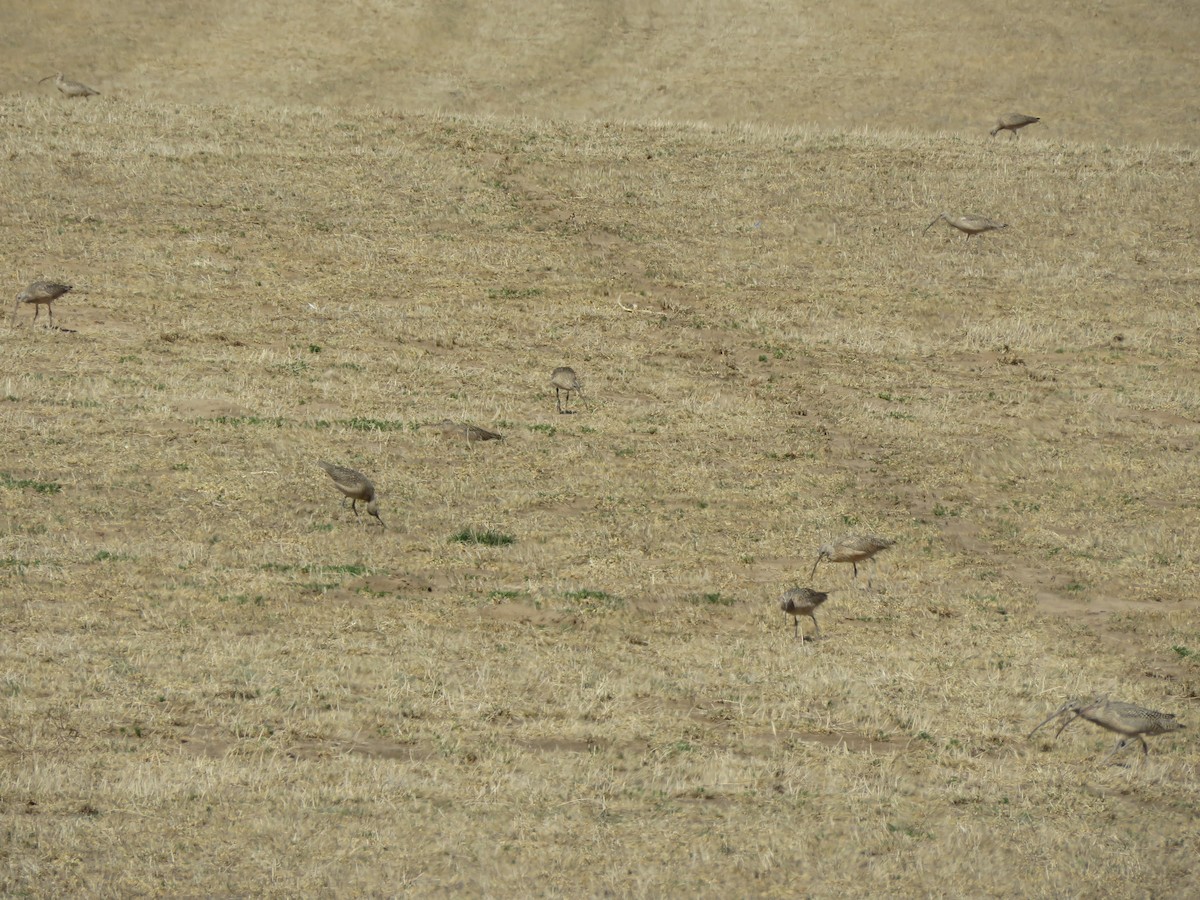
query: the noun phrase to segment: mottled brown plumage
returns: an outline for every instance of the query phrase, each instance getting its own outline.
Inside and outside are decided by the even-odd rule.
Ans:
[[[827,600],[828,592],[820,592],[807,588],[795,587],[785,591],[780,600],[780,608],[787,614],[793,616],[794,630],[794,636],[799,638],[799,616],[808,615],[814,621],[814,640],[819,636],[819,627],[815,615],[815,609]]]
[[[1009,226],[984,217],[973,215],[952,215],[948,213],[941,213],[926,226],[923,233],[927,231],[940,220],[944,220],[952,227],[964,233],[967,241],[973,235],[1006,228]]]
[[[1008,113],[999,118],[995,127],[989,133],[994,138],[1001,130],[1007,130],[1015,139],[1019,129],[1040,121],[1040,117],[1026,115],[1019,113]]]
[[[50,318],[50,324],[53,328],[52,302],[72,290],[72,286],[50,281],[35,281],[17,295],[11,322],[15,325],[17,311],[22,303],[33,304],[35,309],[33,321],[37,320],[42,304],[47,307]]]
[[[364,474],[352,469],[322,461],[317,464],[325,470],[336,486],[351,501],[353,510],[357,517],[358,513],[356,505],[359,500],[365,502],[368,513],[376,518],[383,527],[384,524],[379,514],[374,485]]]
[[[561,393],[566,392],[566,400],[568,407],[571,392],[582,392],[582,383],[574,370],[569,367],[557,367],[552,373],[550,382],[556,391],[556,404],[559,414],[568,414],[570,409],[564,409],[561,400]]]
[[[463,441],[470,445],[481,441],[502,440],[503,436],[498,433],[467,423],[457,423],[449,419],[445,419],[438,426],[445,439]]]
[[[1185,728],[1182,723],[1177,722],[1174,714],[1164,713],[1121,701],[1098,698],[1088,703],[1075,699],[1070,700],[1041,722],[1029,734],[1030,738],[1040,728],[1059,717],[1065,718],[1055,734],[1056,738],[1069,725],[1078,718],[1083,718],[1122,736],[1104,761],[1110,759],[1135,738],[1141,743],[1144,758],[1148,756],[1148,747],[1143,736],[1161,734]]]
[[[872,535],[853,535],[844,537],[834,543],[824,545],[820,548],[810,576],[814,576],[818,565],[823,559],[831,562],[852,563],[855,582],[857,578],[857,564],[873,558],[880,552],[894,545],[892,540]],[[872,585],[872,575],[868,575],[868,590]]]
[[[81,83],[74,81],[65,78],[61,71],[52,76],[47,76],[39,81],[39,84],[53,78],[55,87],[66,96],[70,98],[87,97],[100,94],[101,93]]]

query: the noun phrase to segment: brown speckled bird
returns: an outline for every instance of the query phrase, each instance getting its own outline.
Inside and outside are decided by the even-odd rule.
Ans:
[[[53,321],[52,302],[72,290],[73,286],[49,281],[35,281],[17,295],[11,322],[15,325],[17,310],[22,303],[33,304],[35,309],[33,320],[37,320],[41,305],[46,305],[50,318],[50,326],[53,327]]]
[[[995,127],[989,133],[994,138],[1001,130],[1008,130],[1014,138],[1018,137],[1017,131],[1022,128],[1040,121],[1040,117],[1026,115],[1021,113],[1008,113],[999,118]]]
[[[844,537],[834,543],[825,545],[820,548],[810,576],[814,575],[820,561],[825,560],[842,563],[852,563],[855,581],[857,581],[857,563],[872,559],[880,552],[894,545],[892,540],[872,535],[853,535]],[[872,585],[872,575],[868,574],[868,590]]]
[[[325,470],[339,491],[351,500],[352,508],[357,517],[358,513],[356,505],[358,501],[365,501],[367,512],[378,520],[381,526],[385,526],[380,516],[374,485],[364,474],[352,469],[322,461],[317,464]]]
[[[1055,734],[1055,738],[1069,725],[1078,718],[1083,718],[1122,736],[1104,761],[1110,759],[1135,738],[1141,743],[1144,758],[1148,756],[1148,747],[1142,735],[1157,735],[1185,728],[1182,723],[1177,722],[1175,714],[1164,713],[1121,701],[1098,698],[1089,703],[1076,699],[1070,700],[1041,722],[1029,733],[1030,737],[1039,729],[1058,717],[1064,717],[1064,721]]]
[[[794,629],[794,635],[799,638],[799,616],[808,615],[814,621],[814,640],[820,636],[819,627],[815,615],[815,609],[827,600],[829,593],[816,591],[808,588],[794,587],[784,592],[780,601],[780,607],[784,612],[793,617]]]
[[[948,213],[941,213],[925,227],[923,233],[940,220],[945,220],[949,225],[965,234],[968,241],[974,235],[1006,228],[1009,226],[984,217],[973,215],[952,215]]]

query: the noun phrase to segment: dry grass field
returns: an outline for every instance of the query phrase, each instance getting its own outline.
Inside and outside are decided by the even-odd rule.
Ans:
[[[851,4],[844,22],[816,9],[781,16],[766,3],[548,5],[536,26],[526,5],[337,3],[337,25],[315,7],[208,3],[180,6],[9,5],[0,78],[1,252],[9,299],[36,277],[71,282],[50,330],[25,307],[0,327],[0,887],[5,896],[1195,896],[1200,889],[1200,615],[1200,361],[1196,17],[1186,3],[1095,5],[1012,20],[969,4]],[[1087,723],[1025,735],[1065,699],[1103,694],[1177,714],[1188,726],[1101,764],[1117,737]],[[821,543],[858,531],[892,537],[868,592],[844,564],[812,565]],[[351,466],[374,479],[386,528],[345,508],[318,460]],[[796,641],[777,597],[794,584],[828,590],[818,641]],[[941,211],[986,214],[1010,227],[968,240],[933,217]],[[445,417],[498,430],[505,440],[470,445],[442,438]],[[549,373],[572,365],[586,390],[559,416]],[[103,92],[74,102],[36,80],[59,69]],[[1045,117],[1016,140],[986,131],[1010,107]]]

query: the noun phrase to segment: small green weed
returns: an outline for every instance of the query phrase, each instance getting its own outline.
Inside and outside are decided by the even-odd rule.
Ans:
[[[504,546],[516,542],[514,537],[492,530],[483,530],[470,527],[465,527],[450,537],[450,542],[482,544],[489,546]]]

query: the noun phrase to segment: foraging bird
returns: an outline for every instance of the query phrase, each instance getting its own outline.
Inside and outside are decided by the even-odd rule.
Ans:
[[[982,216],[966,215],[952,216],[948,213],[940,213],[923,229],[923,235],[931,227],[940,220],[945,220],[949,225],[965,234],[967,241],[973,235],[1006,228],[1008,224],[1002,224]]]
[[[793,617],[795,637],[799,638],[799,616],[806,615],[813,619],[814,625],[814,639],[819,638],[819,627],[815,615],[815,609],[827,600],[828,592],[820,592],[807,588],[796,587],[788,590],[782,595],[780,602],[780,608],[786,613]]]
[[[1008,113],[999,118],[995,127],[989,133],[994,138],[1001,130],[1008,130],[1014,138],[1018,137],[1017,132],[1022,128],[1040,121],[1040,117],[1026,115],[1019,113]]]
[[[1078,718],[1083,718],[1122,736],[1115,747],[1103,761],[1110,759],[1135,738],[1141,743],[1144,758],[1148,757],[1148,747],[1142,735],[1157,735],[1185,728],[1182,723],[1177,722],[1174,714],[1163,713],[1133,704],[1098,697],[1089,704],[1076,699],[1070,700],[1039,724],[1029,734],[1029,738],[1042,727],[1060,716],[1066,719],[1055,734],[1056,738],[1069,725]]]
[[[41,305],[46,305],[50,318],[50,326],[53,327],[52,302],[72,290],[72,286],[55,282],[45,281],[35,281],[17,295],[12,317],[12,324],[15,324],[17,311],[22,303],[33,304],[35,309],[34,322],[39,317]]]
[[[53,77],[55,87],[68,98],[87,97],[101,93],[81,83],[64,78],[62,71],[54,75],[41,79],[39,85]]]
[[[359,516],[356,505],[358,501],[364,501],[369,514],[373,516],[384,526],[379,512],[374,485],[366,476],[355,470],[321,461],[317,464],[324,469],[339,490],[352,501],[352,510]]]
[[[552,374],[550,382],[556,391],[556,406],[560,414],[570,414],[569,409],[564,409],[561,402],[560,396],[562,392],[566,392],[568,407],[571,391],[582,392],[582,382],[571,367],[556,367]]]
[[[894,545],[895,541],[872,535],[847,536],[832,544],[826,544],[820,548],[810,578],[815,574],[819,562],[823,559],[833,562],[849,562],[853,565],[855,583],[857,579],[857,563],[872,559],[880,552]],[[872,585],[872,575],[868,575],[868,590]]]
[[[438,425],[444,438],[449,439],[466,441],[469,446],[479,441],[502,440],[502,435],[467,423],[456,423],[449,419],[445,419]]]

